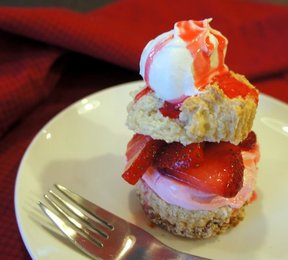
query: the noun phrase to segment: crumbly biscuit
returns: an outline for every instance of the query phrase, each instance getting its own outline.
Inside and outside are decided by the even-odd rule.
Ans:
[[[181,112],[178,119],[172,119],[168,117],[164,117],[159,110],[163,105],[164,101],[160,99],[152,92],[142,97],[136,102],[131,102],[128,106],[128,111],[127,124],[130,129],[138,133],[151,136],[152,138],[164,140],[169,143],[172,142],[180,142],[183,144],[196,143],[205,141],[214,142],[226,141],[237,144],[246,138],[251,129],[256,112],[257,105],[251,95],[246,98],[239,97],[231,99],[226,96],[216,83],[206,86],[205,90],[198,95],[189,97],[185,100],[180,108]],[[234,73],[233,75],[253,89],[253,86],[249,83],[245,77]]]
[[[188,210],[175,205],[171,205],[163,200],[142,180],[140,180],[137,185],[137,193],[145,213],[151,221],[173,234],[194,239],[203,239],[215,236],[225,232],[231,228],[237,225],[240,221],[244,219],[245,213],[244,206],[239,209],[233,209],[227,206],[224,206],[214,210]]]

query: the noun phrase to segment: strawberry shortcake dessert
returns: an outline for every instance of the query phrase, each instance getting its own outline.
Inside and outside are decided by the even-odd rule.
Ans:
[[[230,70],[224,62],[228,40],[220,32],[210,27],[211,18],[200,21],[187,20],[175,23],[173,30],[160,35],[148,43],[141,54],[140,71],[146,85],[133,93],[133,100],[128,106],[127,126],[136,132],[128,144],[126,153],[127,163],[122,176],[129,184],[136,185],[138,194],[145,213],[151,221],[174,234],[195,239],[209,238],[222,233],[238,224],[244,217],[244,209],[255,197],[255,186],[259,156],[259,147],[255,133],[251,130],[258,103],[258,91],[245,77]]]

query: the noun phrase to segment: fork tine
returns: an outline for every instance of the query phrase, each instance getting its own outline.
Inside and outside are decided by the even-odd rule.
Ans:
[[[53,196],[53,198],[54,198],[65,207],[70,210],[73,214],[80,218],[83,222],[95,231],[100,235],[107,239],[109,238],[108,234],[102,230],[97,227],[98,226],[96,222],[83,213],[77,208],[70,203],[64,200],[58,195],[51,190],[49,190],[49,194]],[[65,211],[64,211],[59,207],[55,204],[51,200],[47,195],[43,196],[51,203],[53,203],[53,206],[61,213],[67,218],[69,219],[71,217],[67,215]]]
[[[86,254],[93,259],[102,259],[98,257],[97,256],[97,251],[95,245],[93,246],[92,242],[87,238],[86,238],[77,232],[58,216],[44,205],[42,202],[37,203],[41,209],[48,217],[61,231],[68,238],[71,243],[75,245],[80,249]]]
[[[52,200],[46,195],[45,194],[45,198],[54,208],[54,209],[64,216],[69,222],[73,225],[87,238],[91,240],[95,243],[97,247],[101,248],[103,247],[103,243],[98,240],[93,236],[93,232],[92,232],[89,230],[78,221],[74,218],[70,216],[60,207]]]
[[[81,196],[75,193],[63,186],[58,184],[55,184],[55,187],[65,195],[73,201],[80,207],[84,210],[91,214],[93,216],[103,224],[111,230],[114,230],[114,226],[109,223],[98,215],[97,215],[95,211],[96,207],[95,204],[87,200]],[[100,212],[106,214],[100,214],[103,215],[110,215],[112,214],[107,211],[98,206],[97,205],[97,209],[102,211]]]

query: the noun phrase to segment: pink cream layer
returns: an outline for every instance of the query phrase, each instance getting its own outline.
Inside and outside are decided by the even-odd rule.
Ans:
[[[260,158],[259,147],[257,144],[256,147],[249,151],[242,151],[243,160],[245,168],[243,186],[236,196],[232,198],[226,198],[212,194],[208,194],[189,187],[189,186],[174,180],[161,174],[154,168],[150,167],[142,177],[142,178],[151,189],[162,199],[168,203],[182,207],[189,210],[212,210],[224,206],[228,206],[232,208],[239,208],[243,206],[245,202],[250,199],[255,188],[257,173],[258,171],[257,164]]]

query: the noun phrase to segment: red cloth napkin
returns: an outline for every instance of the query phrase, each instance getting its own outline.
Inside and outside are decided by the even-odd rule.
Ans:
[[[189,0],[137,0],[123,0],[89,13],[80,13],[58,8],[0,8],[0,139],[0,184],[1,193],[0,201],[5,201],[5,214],[0,214],[0,222],[17,230],[13,210],[13,189],[17,168],[22,155],[37,129],[45,122],[25,119],[38,103],[48,98],[61,74],[61,66],[59,66],[59,57],[68,51],[78,52],[134,70],[138,70],[138,64],[142,49],[149,40],[160,33],[172,29],[174,22],[179,20],[213,18],[212,26],[222,32],[229,40],[226,64],[235,71],[244,74],[258,86],[260,90],[288,103],[287,79],[288,67],[288,10],[286,6],[262,4],[244,1],[216,0],[205,1]],[[0,249],[4,256],[10,256],[14,259],[22,259],[25,255],[17,232],[6,234],[8,230],[0,228]],[[19,120],[28,120],[30,128],[26,125],[17,131]],[[13,130],[13,139],[8,133]],[[56,114],[57,109],[53,110]]]

